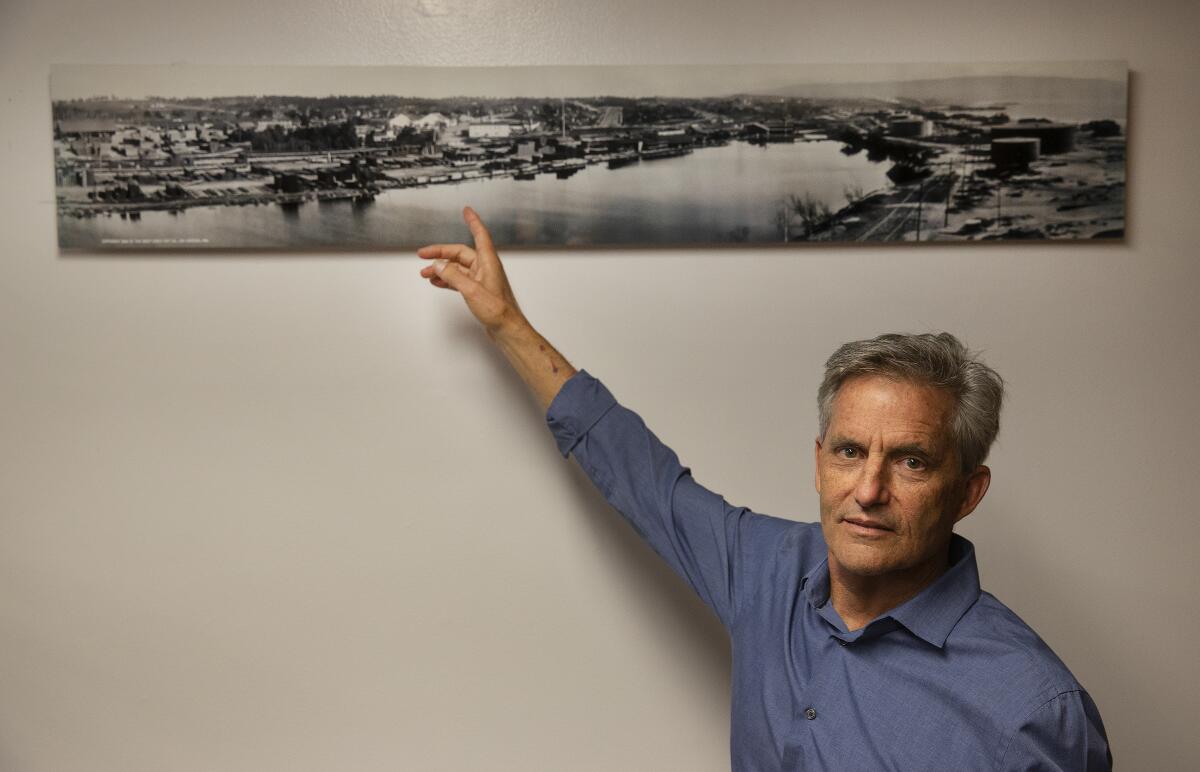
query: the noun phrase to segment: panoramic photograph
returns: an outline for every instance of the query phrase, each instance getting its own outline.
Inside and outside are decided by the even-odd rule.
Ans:
[[[50,74],[59,248],[97,252],[144,249],[403,249],[462,237],[461,208],[471,204],[505,247],[652,247],[877,242],[1120,239],[1124,237],[1128,66],[1122,61],[1004,64],[453,67],[55,66]]]

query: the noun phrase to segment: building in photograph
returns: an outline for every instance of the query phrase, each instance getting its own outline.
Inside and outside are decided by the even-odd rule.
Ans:
[[[506,138],[522,131],[523,127],[521,122],[484,122],[471,124],[467,128],[467,137],[472,139],[489,138]]]
[[[1040,139],[1040,155],[1050,155],[1070,152],[1075,149],[1078,128],[1075,124],[1057,123],[1042,121],[1028,121],[992,126],[991,131],[991,138],[1028,137]]]
[[[745,127],[745,133],[751,141],[764,142],[792,142],[795,138],[796,127],[791,121],[781,120],[768,120],[766,121],[748,123]]]
[[[888,122],[887,133],[892,136],[903,138],[921,138],[930,136],[932,132],[932,122],[919,117],[905,115],[891,118]]]
[[[1000,137],[992,139],[990,147],[990,157],[993,165],[1000,169],[1014,169],[1025,168],[1040,157],[1040,139],[1033,137]]]

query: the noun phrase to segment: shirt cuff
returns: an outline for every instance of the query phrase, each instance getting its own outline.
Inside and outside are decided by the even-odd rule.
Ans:
[[[546,420],[561,453],[565,458],[582,438],[616,403],[615,398],[602,383],[584,370],[580,370],[564,383],[548,408]]]

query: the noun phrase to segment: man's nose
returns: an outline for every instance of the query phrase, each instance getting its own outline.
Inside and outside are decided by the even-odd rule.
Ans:
[[[882,460],[868,459],[868,461],[860,467],[860,476],[854,492],[856,502],[863,510],[888,503],[890,496],[886,471],[886,467]]]

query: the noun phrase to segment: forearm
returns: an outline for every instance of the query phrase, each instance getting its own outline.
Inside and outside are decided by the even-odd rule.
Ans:
[[[522,317],[489,332],[489,336],[501,350],[513,368],[531,390],[543,411],[547,409],[565,382],[576,373],[576,369],[542,336]]]

